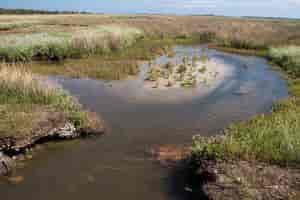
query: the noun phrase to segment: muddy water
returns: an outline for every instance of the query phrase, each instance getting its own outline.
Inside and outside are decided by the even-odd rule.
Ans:
[[[148,65],[142,65],[140,75],[126,80],[109,82],[85,79],[65,79],[57,77],[53,78],[72,94],[77,97],[84,107],[101,114],[109,127],[108,133],[103,137],[65,143],[57,145],[48,145],[36,155],[34,160],[30,161],[24,168],[18,170],[18,174],[24,176],[25,180],[17,186],[3,183],[0,184],[0,193],[1,199],[8,200],[22,199],[35,200],[63,200],[70,199],[74,200],[95,199],[116,200],[120,199],[129,200],[139,199],[146,200],[189,199],[188,194],[184,192],[183,188],[175,186],[172,173],[155,162],[147,152],[158,145],[173,144],[183,145],[190,144],[193,134],[212,135],[233,122],[247,119],[256,114],[268,111],[274,101],[287,96],[287,90],[285,83],[277,72],[271,70],[265,60],[260,58],[234,55],[211,50],[205,50],[211,59],[216,59],[225,65],[227,72],[222,81],[202,88],[165,90],[145,89],[142,84]],[[176,56],[172,59],[180,59],[185,55],[199,54],[204,51],[202,47],[175,47]],[[165,62],[169,59],[162,56],[155,62]]]

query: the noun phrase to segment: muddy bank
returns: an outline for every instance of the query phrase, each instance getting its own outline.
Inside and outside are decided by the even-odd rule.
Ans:
[[[167,145],[152,150],[151,153],[161,165],[174,171],[174,177],[176,177],[177,184],[182,188],[178,189],[184,191],[193,199],[226,200],[257,199],[271,200],[294,199],[300,199],[300,168],[295,168],[281,167],[260,162],[251,162],[240,160],[221,160],[206,158],[207,157],[200,158],[191,156],[191,149],[187,147],[180,147],[173,145]]]
[[[218,200],[229,200],[252,199],[277,200],[288,199],[300,199],[300,170],[291,168],[282,168],[278,166],[261,163],[255,163],[239,160],[235,161],[213,160],[208,160],[204,159],[193,164],[194,166],[192,169],[193,178],[189,180],[192,183],[191,188],[196,191],[201,189],[201,193],[206,195],[207,199]]]
[[[63,113],[57,112],[49,112],[46,114],[41,114],[39,121],[35,123],[34,127],[32,127],[31,134],[2,137],[0,137],[0,175],[7,175],[15,168],[16,164],[13,158],[14,158],[25,153],[30,149],[34,147],[35,144],[49,142],[47,141],[61,140],[72,139],[94,135],[99,135],[103,134],[105,130],[103,121],[94,113],[88,112],[88,121],[84,127],[76,128],[75,124],[71,123],[68,119]]]

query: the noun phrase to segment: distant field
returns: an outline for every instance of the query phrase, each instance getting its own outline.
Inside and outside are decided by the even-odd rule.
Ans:
[[[227,40],[237,40],[248,41],[257,44],[275,45],[282,44],[300,44],[300,20],[258,19],[233,18],[227,17],[205,16],[176,16],[154,15],[106,15],[86,14],[82,15],[79,14],[75,15],[0,15],[0,28],[3,23],[9,27],[9,23],[13,24],[11,29],[0,31],[0,34],[21,33],[36,33],[54,31],[58,31],[71,32],[101,25],[113,24],[130,26],[141,29],[146,33],[153,36],[177,36],[186,37],[193,34],[208,32],[215,33],[217,37]],[[22,22],[27,25],[22,27]]]

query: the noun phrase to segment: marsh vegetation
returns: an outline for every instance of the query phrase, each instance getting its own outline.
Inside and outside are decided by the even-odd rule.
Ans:
[[[298,166],[300,161],[299,118],[299,80],[299,56],[300,54],[299,47],[293,46],[286,46],[288,47],[270,48],[268,55],[270,61],[278,65],[283,71],[289,75],[288,79],[291,97],[275,104],[273,107],[271,114],[258,116],[246,122],[234,124],[225,130],[225,135],[221,137],[217,136],[216,138],[207,140],[207,139],[200,137],[195,137],[194,141],[193,150],[195,156],[206,156],[210,158],[231,159],[239,159],[260,161],[287,166]]]
[[[175,44],[203,44],[229,52],[263,56],[273,63],[279,66],[288,76],[289,88],[291,93],[291,97],[274,105],[271,113],[255,117],[249,121],[236,123],[224,130],[225,135],[208,138],[198,137],[194,138],[192,158],[196,160],[202,159],[221,160],[225,162],[229,160],[240,160],[260,162],[282,166],[286,169],[293,167],[299,168],[300,156],[299,100],[300,94],[300,47],[300,23],[296,20],[271,20],[247,19],[201,16],[191,16],[137,15],[130,16],[92,15],[30,15],[26,16],[6,15],[0,16],[0,60],[6,63],[0,64],[0,137],[13,136],[17,137],[31,134],[35,128],[39,128],[41,120],[48,119],[58,113],[78,127],[86,126],[89,122],[89,116],[74,99],[61,89],[47,82],[35,74],[50,75],[61,75],[78,78],[84,77],[108,80],[120,80],[139,73],[139,61],[152,61],[158,55],[171,58],[175,55],[171,48]],[[216,63],[204,53],[196,56],[184,56],[180,62],[168,62],[161,64],[151,63],[146,79],[152,88],[168,88],[177,87],[192,88],[215,81],[223,73],[216,68]],[[24,64],[14,64],[20,62]]]

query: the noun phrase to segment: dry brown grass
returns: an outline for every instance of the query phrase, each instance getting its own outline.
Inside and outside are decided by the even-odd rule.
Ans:
[[[18,21],[24,21],[28,22],[37,20],[40,22],[38,26],[33,26],[25,28],[19,28],[15,30],[5,31],[1,33],[42,32],[48,31],[54,28],[58,31],[62,31],[71,32],[75,30],[87,29],[85,28],[106,24],[128,25],[139,28],[143,30],[150,35],[158,35],[162,37],[166,35],[176,36],[189,35],[196,33],[211,32],[215,32],[218,37],[228,39],[236,39],[245,41],[249,41],[261,44],[276,44],[287,43],[300,44],[300,22],[293,20],[271,20],[249,19],[202,16],[174,16],[152,15],[132,15],[128,16],[124,15],[120,16],[114,15],[33,15],[19,16],[15,15],[11,16],[4,15],[0,17],[0,22],[4,23]]]
[[[87,112],[83,111],[80,106],[74,98],[70,96],[61,89],[47,81],[42,81],[30,72],[26,71],[22,65],[0,64],[0,138],[10,136],[18,137],[21,136],[31,136],[49,125],[53,128],[56,128],[56,125],[60,124],[64,125],[66,121],[73,123],[77,128],[90,130],[96,132],[100,129],[101,122],[98,123],[96,117],[91,115]]]

